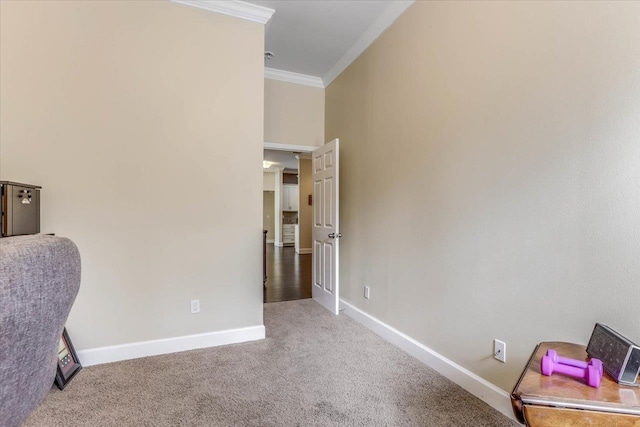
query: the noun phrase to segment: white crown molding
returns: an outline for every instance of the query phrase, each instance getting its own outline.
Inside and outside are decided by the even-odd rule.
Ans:
[[[84,366],[88,366],[138,358],[198,349],[265,339],[265,327],[261,325],[192,335],[110,346],[77,351],[80,361]]]
[[[340,311],[363,325],[392,344],[398,347],[468,391],[509,418],[515,420],[511,406],[509,394],[500,388],[433,350],[362,310],[341,298],[340,303]]]
[[[264,142],[264,149],[283,151],[297,152],[304,153],[310,153],[320,147],[310,146],[298,145],[278,143],[268,142]]]
[[[325,88],[337,77],[356,59],[399,17],[414,3],[414,0],[393,1],[381,15],[361,36],[351,47],[322,78]]]
[[[265,67],[265,78],[309,86],[321,88],[325,88],[322,78],[298,73],[281,70]]]
[[[275,10],[265,7],[236,0],[169,0],[173,2],[210,11],[227,15],[246,20],[262,24],[266,24],[271,18]]]

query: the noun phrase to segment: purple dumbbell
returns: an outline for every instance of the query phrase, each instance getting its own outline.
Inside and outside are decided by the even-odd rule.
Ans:
[[[602,362],[598,359],[592,358],[589,362],[558,356],[556,350],[549,349],[546,354],[546,355],[550,357],[554,363],[558,364],[562,364],[566,365],[585,369],[589,366],[595,366],[599,370],[601,377],[604,371]]]
[[[598,368],[592,365],[588,365],[586,369],[565,365],[552,362],[554,361],[548,356],[543,356],[541,362],[541,371],[543,375],[549,376],[554,373],[558,373],[570,376],[572,377],[585,379],[589,386],[597,388],[599,387],[602,376],[598,370]]]

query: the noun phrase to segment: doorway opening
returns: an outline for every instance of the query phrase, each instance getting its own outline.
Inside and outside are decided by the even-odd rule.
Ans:
[[[263,289],[264,303],[312,298],[312,223],[313,219],[312,194],[313,190],[311,156],[308,152],[265,149],[263,167],[263,227],[266,232],[264,260],[266,278]]]

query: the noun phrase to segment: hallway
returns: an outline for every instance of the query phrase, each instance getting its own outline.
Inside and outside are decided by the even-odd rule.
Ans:
[[[312,268],[312,254],[307,254],[301,255],[296,253],[294,247],[275,247],[274,244],[267,244],[267,278],[266,287],[263,293],[265,303],[311,298]]]

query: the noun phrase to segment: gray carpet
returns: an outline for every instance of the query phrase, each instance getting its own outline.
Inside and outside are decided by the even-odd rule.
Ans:
[[[514,426],[510,420],[437,373],[382,339],[344,315],[334,316],[311,300],[264,304],[267,339],[256,342],[185,352],[179,355],[165,355],[84,368],[63,392],[52,389],[24,426],[362,426]]]

